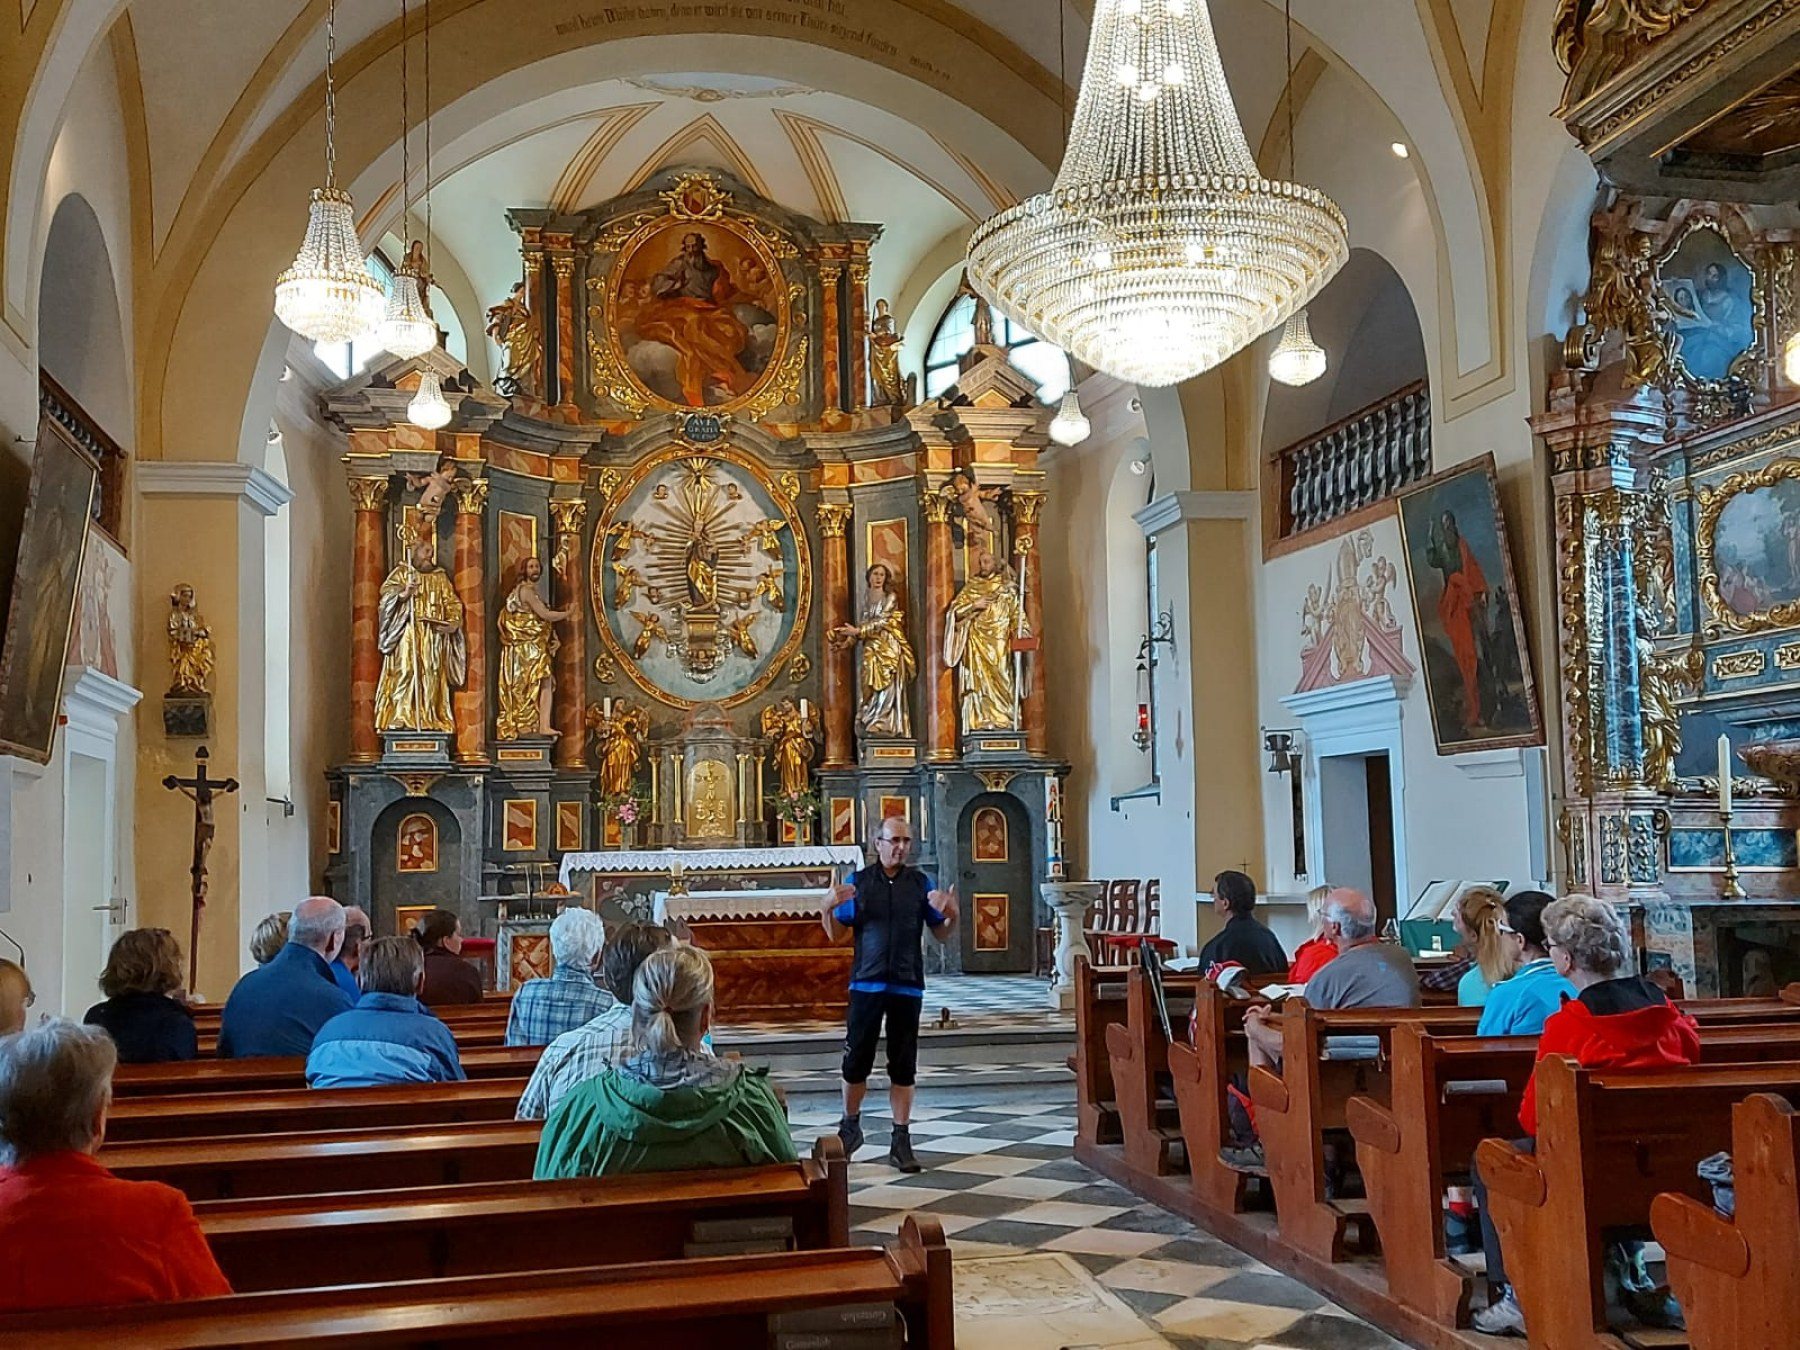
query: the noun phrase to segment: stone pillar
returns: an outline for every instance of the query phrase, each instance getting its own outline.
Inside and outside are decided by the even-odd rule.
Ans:
[[[537,386],[521,390],[528,397],[548,402],[553,398],[550,386],[555,374],[550,363],[554,323],[549,269],[545,267],[545,254],[537,229],[529,228],[522,232],[522,253],[527,301],[531,315],[530,321],[537,325],[541,353]]]
[[[1056,945],[1053,977],[1050,988],[1050,1005],[1053,1010],[1067,1011],[1073,1006],[1076,962],[1083,957],[1092,962],[1093,957],[1085,936],[1085,926],[1090,909],[1099,902],[1105,885],[1100,882],[1044,882],[1041,887],[1045,903],[1056,919]]]
[[[843,405],[841,386],[841,321],[838,295],[842,264],[835,258],[828,257],[821,261],[819,274],[822,290],[821,345],[824,413],[829,415],[840,411]]]
[[[936,491],[928,490],[923,501],[926,520],[926,569],[924,594],[926,647],[918,662],[924,678],[926,737],[926,758],[935,762],[955,759],[957,751],[957,721],[954,672],[943,661],[946,610],[952,599],[954,583],[953,543],[949,521],[949,501]]]
[[[355,762],[372,763],[379,757],[380,742],[375,725],[375,698],[382,661],[377,642],[379,592],[387,571],[385,543],[389,480],[385,477],[352,477],[349,484],[355,514],[352,545],[351,702],[350,758]]]
[[[824,711],[825,749],[821,769],[844,768],[852,763],[855,692],[852,648],[826,642],[821,676]],[[847,527],[854,511],[849,503],[821,503],[818,508],[823,555],[821,565],[822,623],[827,635],[836,627],[851,623]]]
[[[453,696],[457,759],[464,764],[487,764],[487,745],[490,728],[488,663],[489,629],[487,620],[483,525],[489,482],[484,479],[459,479],[456,484],[457,513],[454,524],[454,583],[463,608],[468,671],[462,687]]]
[[[868,407],[868,291],[869,269],[865,246],[859,250],[860,256],[849,264],[849,331],[850,353],[846,406],[853,412]]]
[[[570,237],[566,235],[547,236],[547,253],[554,278],[556,347],[555,380],[556,411],[572,419],[579,417],[579,411],[574,400],[576,381],[576,355],[573,281],[575,258],[570,249]]]
[[[551,569],[556,579],[557,593],[550,606],[571,611],[569,618],[558,626],[560,642],[554,665],[553,723],[559,735],[554,758],[559,769],[580,770],[586,768],[583,694],[585,687],[585,593],[580,543],[587,509],[585,498],[561,498],[549,502],[555,545]]]
[[[1034,754],[1045,754],[1047,746],[1045,663],[1042,659],[1043,630],[1042,559],[1037,547],[1039,518],[1045,494],[1037,490],[1015,490],[1013,494],[1014,564],[1024,577],[1024,603],[1026,623],[1030,633],[1039,645],[1037,651],[1028,654],[1029,679],[1021,703],[1021,721],[1027,750]]]

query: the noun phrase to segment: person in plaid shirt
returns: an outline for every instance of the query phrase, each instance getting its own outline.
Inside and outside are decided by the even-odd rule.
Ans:
[[[632,1012],[630,996],[639,966],[654,952],[671,945],[674,937],[662,926],[635,922],[616,932],[603,948],[603,979],[608,988],[624,996],[587,1023],[556,1037],[544,1051],[516,1108],[516,1119],[544,1120],[570,1091],[632,1052]]]
[[[614,999],[594,981],[604,942],[604,928],[597,914],[583,908],[568,908],[553,921],[549,935],[555,969],[549,977],[529,980],[515,993],[504,1041],[507,1046],[547,1045],[562,1034],[581,1026],[612,1007]]]

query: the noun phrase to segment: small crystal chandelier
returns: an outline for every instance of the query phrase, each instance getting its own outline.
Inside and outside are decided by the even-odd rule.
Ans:
[[[1048,426],[1048,434],[1052,441],[1064,446],[1074,446],[1085,440],[1091,432],[1091,423],[1081,410],[1075,388],[1071,386],[1063,395],[1057,412]]]
[[[1347,228],[1338,207],[1313,187],[1263,179],[1249,150],[1224,76],[1206,0],[1098,0],[1069,145],[1053,188],[989,219],[971,236],[967,268],[973,287],[1003,313],[1082,361],[1121,379],[1152,387],[1176,384],[1220,363],[1304,306],[1348,258]]]
[[[1325,373],[1328,364],[1327,353],[1312,339],[1308,325],[1307,312],[1303,309],[1287,319],[1280,339],[1270,356],[1268,366],[1271,377],[1282,384],[1298,387],[1311,383]]]
[[[326,184],[312,192],[308,226],[298,255],[277,280],[274,305],[277,317],[294,332],[316,342],[347,342],[367,334],[381,320],[384,303],[383,289],[367,269],[356,233],[351,193],[335,188],[335,100],[333,74],[335,58],[335,0],[328,7],[325,116]]]
[[[385,350],[402,359],[409,359],[421,355],[437,345],[437,325],[425,307],[422,293],[429,282],[412,263],[412,251],[408,250],[405,261],[395,270],[388,290],[385,314],[377,331],[377,339]],[[406,234],[409,202],[410,168],[409,148],[410,132],[409,87],[406,55],[407,0],[400,0],[401,28],[401,107],[402,111],[401,236]]]
[[[448,424],[452,417],[452,408],[443,395],[439,376],[434,372],[428,370],[421,372],[421,379],[417,391],[407,407],[407,418],[410,423],[428,430],[436,430]]]

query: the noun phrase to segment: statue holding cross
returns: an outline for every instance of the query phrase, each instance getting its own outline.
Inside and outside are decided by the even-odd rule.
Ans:
[[[207,776],[208,750],[203,745],[197,749],[194,775],[190,779],[168,774],[161,782],[166,789],[181,792],[194,802],[195,814],[192,860],[190,869],[192,905],[189,952],[188,993],[193,994],[197,979],[198,942],[207,889],[207,858],[215,835],[214,812],[214,794],[237,792],[240,785],[235,778],[216,779]]]

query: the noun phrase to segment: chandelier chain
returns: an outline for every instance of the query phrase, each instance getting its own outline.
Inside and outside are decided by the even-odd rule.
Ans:
[[[402,131],[401,139],[402,169],[400,185],[402,206],[400,235],[403,247],[406,241],[410,180],[410,122],[407,26],[407,0],[400,0],[401,36],[400,40]]]
[[[335,59],[335,18],[336,0],[329,0],[326,31],[325,104],[325,130],[326,166],[325,185],[328,190],[335,186],[335,143],[334,139],[335,109],[334,69]]]
[[[1292,51],[1292,33],[1291,0],[1284,0],[1284,37],[1286,80],[1284,100],[1287,126],[1288,176],[1290,182],[1296,178],[1297,149],[1295,135],[1295,117],[1294,110],[1295,90],[1294,67]]]
[[[422,0],[424,108],[423,116],[424,144],[424,162],[425,256],[428,264],[434,244],[432,216],[431,81],[431,0]]]

